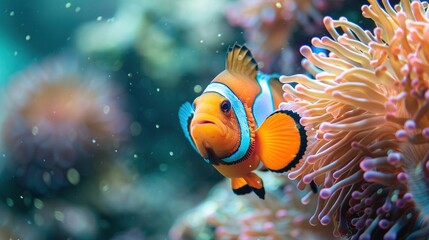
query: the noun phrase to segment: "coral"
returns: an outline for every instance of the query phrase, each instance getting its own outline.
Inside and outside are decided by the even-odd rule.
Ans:
[[[128,118],[125,112],[121,109],[117,90],[102,75],[98,75],[78,66],[77,62],[66,58],[47,61],[39,66],[33,66],[13,78],[8,92],[8,100],[9,113],[3,126],[3,139],[8,159],[15,170],[15,176],[28,188],[42,193],[69,184],[78,184],[81,176],[90,174],[95,168],[96,163],[92,160],[101,154],[113,153],[128,136]]]
[[[233,26],[238,26],[244,29],[246,41],[262,68],[266,71],[270,71],[273,66],[276,59],[287,45],[295,27],[298,25],[308,34],[314,34],[318,28],[322,27],[322,16],[320,11],[324,9],[329,5],[332,9],[341,1],[335,1],[325,0],[321,1],[303,0],[298,1],[292,0],[284,0],[280,1],[274,0],[238,0],[226,8],[226,17]]]
[[[267,198],[263,201],[252,195],[248,195],[237,197],[230,189],[230,185],[229,181],[225,181],[214,187],[211,191],[211,195],[201,204],[187,213],[176,221],[169,234],[171,239],[214,239],[261,239],[331,239],[331,234],[332,228],[324,227],[315,229],[307,222],[311,214],[308,210],[308,206],[302,205],[300,201],[301,196],[290,181],[286,180],[285,177],[277,177],[270,173],[257,173],[264,175],[265,182],[270,183],[266,186],[267,192]],[[313,193],[309,198],[316,197]]]
[[[428,36],[427,3],[403,0],[393,8],[386,0],[382,0],[382,6],[374,0],[369,0],[370,4],[362,7],[363,16],[372,19],[377,26],[372,32],[363,30],[357,25],[344,18],[337,20],[327,17],[323,21],[331,37],[313,38],[311,44],[329,51],[329,55],[313,53],[308,46],[301,47],[301,52],[306,58],[302,64],[314,78],[298,75],[280,78],[283,83],[297,82],[296,88],[292,88],[288,83],[284,85],[286,103],[281,104],[281,108],[297,110],[303,117],[301,123],[315,132],[315,139],[302,164],[288,174],[289,178],[299,180],[298,188],[303,189],[305,185],[313,181],[322,186],[319,196],[318,206],[310,222],[314,225],[320,223],[324,225],[332,223],[336,226],[334,236],[348,236],[354,239],[382,238],[387,239],[420,238],[429,235],[427,218],[420,213],[425,200],[420,200],[421,194],[415,193],[416,185],[420,185],[423,179],[427,190],[427,181],[425,177],[428,150],[427,129],[427,108],[428,70],[427,65],[428,49],[424,39]],[[421,171],[413,170],[417,165]]]

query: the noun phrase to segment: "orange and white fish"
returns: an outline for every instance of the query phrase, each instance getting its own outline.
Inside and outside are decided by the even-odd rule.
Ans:
[[[265,191],[262,179],[253,171],[261,167],[261,162],[266,169],[276,172],[285,172],[295,166],[303,156],[307,146],[306,129],[299,123],[300,117],[296,112],[282,110],[275,111],[282,100],[283,91],[279,82],[275,77],[259,72],[257,64],[247,47],[236,44],[229,48],[227,55],[226,69],[216,76],[200,96],[195,99],[192,106],[188,101],[179,108],[179,120],[184,133],[196,151],[203,157],[206,162],[211,164],[223,175],[231,180],[233,192],[239,195],[246,194],[254,191],[259,198],[264,199]]]

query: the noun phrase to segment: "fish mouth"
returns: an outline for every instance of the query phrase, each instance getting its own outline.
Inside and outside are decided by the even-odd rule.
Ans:
[[[192,119],[191,128],[193,128],[206,126],[209,127],[214,127],[218,128],[221,135],[223,136],[225,135],[227,130],[225,125],[217,118],[216,117],[209,114],[204,113],[200,113],[195,115],[193,121]]]
[[[202,119],[200,120],[198,120],[194,121],[194,125],[202,125],[211,124],[216,125],[213,121]]]

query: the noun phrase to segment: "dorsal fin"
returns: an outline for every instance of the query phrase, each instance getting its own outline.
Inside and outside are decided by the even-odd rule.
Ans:
[[[256,77],[258,70],[257,62],[253,57],[249,49],[245,46],[240,45],[235,43],[231,48],[230,46],[227,53],[227,57],[226,68],[227,70],[234,74],[239,74],[250,77],[252,79],[256,79]]]

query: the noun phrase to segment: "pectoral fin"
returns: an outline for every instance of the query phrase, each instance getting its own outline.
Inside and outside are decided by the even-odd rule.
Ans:
[[[232,178],[231,181],[231,185],[234,193],[238,195],[242,195],[250,193],[252,190],[245,180],[242,178]]]
[[[194,149],[198,152],[198,151],[192,138],[190,134],[189,127],[191,121],[194,115],[194,110],[189,102],[185,102],[179,109],[178,115],[180,124],[185,136],[189,141]]]
[[[262,124],[256,132],[256,150],[265,167],[274,172],[284,172],[289,170],[297,164],[303,156],[307,147],[307,137],[305,129],[299,122],[300,118],[297,113],[287,110],[280,110],[270,115]]]

